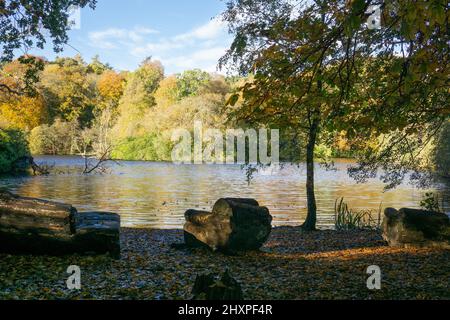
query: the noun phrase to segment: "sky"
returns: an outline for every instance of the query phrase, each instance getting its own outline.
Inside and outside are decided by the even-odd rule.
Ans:
[[[226,25],[216,18],[226,7],[225,1],[214,0],[98,0],[96,9],[85,8],[81,10],[79,24],[69,32],[69,42],[62,53],[55,54],[52,50],[52,46],[48,45],[44,50],[35,50],[31,52],[52,60],[57,56],[70,57],[80,54],[86,61],[90,61],[92,57],[99,55],[101,62],[107,62],[117,70],[135,70],[143,59],[149,56],[161,61],[165,68],[166,74],[178,73],[189,69],[198,68],[211,72],[217,71],[217,62],[231,43],[232,37],[228,34]]]

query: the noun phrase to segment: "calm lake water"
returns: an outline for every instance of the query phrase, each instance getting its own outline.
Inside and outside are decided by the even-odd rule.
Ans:
[[[77,157],[36,157],[38,163],[54,164],[59,174],[38,177],[10,178],[0,179],[0,187],[6,187],[20,195],[48,199],[72,204],[80,211],[110,211],[120,213],[122,220],[122,226],[133,227],[172,228],[182,228],[184,221],[184,212],[189,208],[209,210],[217,199],[224,197],[249,197],[257,199],[261,205],[267,206],[274,218],[273,225],[300,225],[306,217],[305,166],[291,166],[276,172],[262,172],[255,174],[254,179],[249,186],[246,180],[245,173],[238,165],[176,165],[168,163],[140,162],[122,162],[110,165],[110,174],[82,176],[83,160]],[[316,195],[318,207],[318,225],[322,228],[328,228],[333,224],[335,200],[343,196],[351,208],[371,209],[377,213],[381,202],[383,207],[417,207],[423,194],[428,190],[419,190],[406,183],[391,191],[383,192],[383,184],[378,180],[372,180],[365,184],[356,184],[345,172],[350,160],[336,160],[337,171],[328,171],[318,165],[316,171]],[[449,211],[450,187],[440,182],[432,191],[437,191],[444,200],[444,206]]]

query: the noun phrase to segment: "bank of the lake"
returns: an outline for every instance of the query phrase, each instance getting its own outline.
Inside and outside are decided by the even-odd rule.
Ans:
[[[120,214],[123,227],[141,227],[163,229],[182,228],[184,221],[184,212],[188,209],[210,210],[217,199],[224,197],[241,197],[257,199],[260,204],[268,207],[273,217],[273,226],[296,226],[302,224],[306,216],[305,165],[287,166],[281,170],[264,170],[255,174],[250,186],[247,182],[245,174],[240,165],[177,165],[170,163],[135,161],[124,161],[119,164],[111,163],[107,174],[82,175],[84,160],[79,157],[48,156],[35,158],[36,162],[54,165],[53,174],[46,176],[13,177],[0,179],[0,185],[19,195],[40,198],[72,204],[80,211],[110,211]],[[355,162],[348,159],[337,159],[336,164],[336,171],[330,171],[317,165],[315,182],[318,211],[318,227],[327,229],[333,227],[335,199],[343,197],[352,209],[369,209],[376,213],[380,207],[418,207],[424,193],[428,191],[437,192],[443,200],[444,209],[449,209],[450,197],[450,186],[444,183],[439,183],[430,190],[418,190],[406,182],[394,190],[383,192],[384,185],[377,179],[372,179],[364,184],[358,184],[347,175],[347,167]]]
[[[182,230],[123,229],[121,235],[122,255],[120,260],[112,260],[106,256],[94,257],[73,255],[61,257],[37,256],[16,256],[0,254],[0,299],[191,299],[190,292],[197,274],[208,272],[223,272],[226,268],[241,283],[245,299],[450,299],[448,280],[450,276],[450,251],[431,249],[403,249],[387,247],[378,231],[330,231],[304,232],[294,227],[274,228],[268,241],[260,251],[231,256],[198,249],[176,250],[170,244],[183,242]],[[366,272],[369,265],[379,265],[382,273],[382,290],[368,290],[366,283],[368,276]],[[66,271],[69,265],[78,265],[81,269],[81,290],[68,290],[66,284],[68,275]]]

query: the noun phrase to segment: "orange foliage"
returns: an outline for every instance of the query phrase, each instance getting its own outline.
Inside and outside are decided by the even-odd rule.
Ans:
[[[7,99],[3,99],[0,103],[0,122],[7,127],[11,127],[26,130],[30,130],[44,123],[48,120],[48,114],[44,99],[40,96],[35,97],[19,96],[12,96]]]
[[[106,99],[117,103],[123,94],[124,89],[125,77],[121,74],[115,72],[111,70],[112,71],[105,71],[101,76],[97,83],[97,87],[101,96]]]

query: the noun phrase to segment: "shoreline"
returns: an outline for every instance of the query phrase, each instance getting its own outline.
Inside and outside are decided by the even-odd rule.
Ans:
[[[121,260],[112,260],[106,256],[86,256],[74,255],[59,257],[0,254],[0,299],[105,299],[120,300],[125,299],[154,300],[191,299],[190,294],[196,275],[209,271],[220,273],[228,269],[233,277],[242,284],[245,300],[264,299],[272,300],[289,299],[450,299],[450,291],[446,283],[450,277],[450,250],[387,247],[379,231],[343,231],[325,230],[306,232],[297,227],[274,227],[269,239],[260,251],[243,253],[231,256],[200,249],[173,249],[170,244],[183,242],[183,231],[178,229],[147,229],[121,228]],[[382,290],[368,290],[366,286],[367,275],[366,270],[369,265],[379,265],[382,273]],[[71,265],[79,265],[81,270],[81,290],[70,291],[66,288],[67,268]]]

